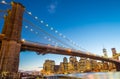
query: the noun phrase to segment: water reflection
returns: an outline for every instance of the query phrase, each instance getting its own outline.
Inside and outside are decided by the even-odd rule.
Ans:
[[[73,79],[79,79],[77,78],[84,79],[120,79],[120,72],[103,72],[93,73],[89,72],[91,73],[80,73],[68,74],[64,75],[66,74],[58,74],[50,76],[46,76],[47,79],[68,79],[70,76],[71,78],[70,79],[72,78]],[[65,76],[66,78],[64,78]],[[60,78],[60,77],[61,77],[62,78]]]
[[[97,73],[83,73],[69,74],[65,76],[69,76],[76,77],[84,79],[120,79],[120,72],[101,72]]]

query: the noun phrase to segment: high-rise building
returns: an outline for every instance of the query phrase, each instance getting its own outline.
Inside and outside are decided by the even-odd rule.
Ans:
[[[72,65],[74,62],[74,57],[72,55],[69,59],[69,63],[70,61]]]
[[[65,73],[63,74],[68,73],[68,61],[66,57],[64,57],[63,60],[63,62],[60,62],[59,71],[59,73]]]
[[[108,58],[107,51],[104,47],[103,49],[103,53],[105,58]]]
[[[64,72],[67,73],[68,69],[68,61],[66,57],[64,57],[63,60],[63,64]]]
[[[59,73],[63,74],[64,72],[64,66],[63,62],[60,62],[59,71]]]
[[[68,73],[72,73],[74,70],[74,68],[71,62],[69,62],[68,65]]]
[[[91,71],[91,64],[90,59],[87,59],[86,62],[86,71]]]
[[[79,61],[79,72],[85,72],[86,70],[86,58],[82,58],[81,56],[81,59]]]
[[[51,60],[46,60],[44,64],[43,65],[43,69],[46,73],[47,74],[54,73],[54,71],[55,61]]]
[[[115,59],[119,60],[119,56],[117,55],[116,50],[115,48],[110,49],[112,50],[112,55],[114,60]]]
[[[104,71],[108,71],[109,69],[108,62],[104,62],[103,65],[103,69]]]
[[[70,72],[77,72],[78,70],[78,62],[76,57],[75,56],[71,56],[69,59],[69,66]]]
[[[108,67],[110,72],[111,71],[112,71],[116,69],[115,64],[114,63],[110,63],[109,61],[109,67]]]
[[[68,63],[68,61],[66,57],[64,57],[63,60],[64,63]]]
[[[55,65],[54,68],[54,73],[58,73],[59,71],[60,65]]]
[[[96,68],[98,72],[101,72],[103,68],[103,66],[102,62],[97,62],[97,64]]]
[[[93,71],[96,71],[97,61],[92,59],[90,59],[91,67],[92,72]]]

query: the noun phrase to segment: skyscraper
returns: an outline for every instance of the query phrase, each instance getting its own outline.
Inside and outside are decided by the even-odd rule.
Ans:
[[[54,71],[55,61],[51,60],[46,60],[44,64],[43,65],[43,69],[46,73],[47,74],[54,73]]]
[[[119,60],[119,56],[117,55],[116,50],[115,48],[111,48],[112,52],[113,59],[115,59]]]
[[[68,69],[68,61],[66,57],[63,58],[64,72],[67,73]]]
[[[107,52],[108,51],[104,48],[103,49],[104,58],[105,56],[107,58],[108,57]]]

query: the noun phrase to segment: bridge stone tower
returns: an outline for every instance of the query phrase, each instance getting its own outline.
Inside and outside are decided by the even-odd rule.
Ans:
[[[2,41],[2,43],[0,51],[0,73],[6,72],[9,73],[17,73],[18,71],[19,59],[19,55],[21,47],[20,39],[21,39],[22,22],[23,15],[24,9],[24,8],[21,4],[13,2],[10,4],[12,5],[12,9],[8,11],[8,15],[6,16],[5,17],[4,28],[3,26],[2,34],[6,35],[5,36],[5,37]]]

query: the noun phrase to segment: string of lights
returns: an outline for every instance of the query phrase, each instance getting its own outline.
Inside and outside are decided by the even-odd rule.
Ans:
[[[25,11],[25,12],[38,22],[49,29],[50,30],[52,31],[60,37],[64,39],[69,42],[71,43],[69,44],[73,44],[72,45],[81,49],[85,51],[87,51],[87,50],[83,48],[76,43],[72,40],[67,37],[58,31],[54,28],[50,26],[42,20],[37,17],[38,16],[33,16],[32,13],[26,10]]]
[[[50,42],[54,45],[51,46],[55,45],[53,46],[57,47],[59,46],[64,47],[63,45],[59,45],[56,41],[54,41],[49,37],[42,34],[41,34],[28,26],[23,26],[30,31],[31,32],[32,32],[40,37],[42,37],[49,42]],[[47,44],[50,45],[52,44]],[[38,42],[37,41],[37,43],[38,43]]]
[[[42,34],[41,34],[28,26],[24,26],[26,30],[27,29],[31,32],[32,32],[37,35],[39,35],[39,37],[43,37],[45,39],[49,42],[53,42],[52,43],[56,45],[54,46],[58,46],[58,43],[54,41],[49,37]]]
[[[49,36],[57,41],[62,44],[62,48],[63,47],[67,46],[68,47],[73,48],[73,47],[65,43],[54,36],[50,34],[41,28],[31,22],[24,18],[22,19],[30,25],[36,28],[40,31]],[[47,41],[51,41],[51,39],[46,37],[44,38],[49,40]],[[32,31],[33,31],[33,29],[29,29]],[[53,40],[52,42],[54,42]],[[65,45],[66,46],[64,46],[64,45]]]
[[[60,37],[68,41],[69,43],[70,41],[70,44],[74,45],[74,46],[86,51],[86,49],[84,49],[72,40],[67,37],[58,31],[54,28],[50,26],[42,20],[37,17],[38,16],[33,16],[32,13],[26,10],[24,11],[37,21],[41,24],[46,27],[50,30],[52,31]],[[10,4],[8,3],[4,0],[2,0],[0,3],[5,4]],[[72,46],[72,48],[73,48],[73,47]]]

